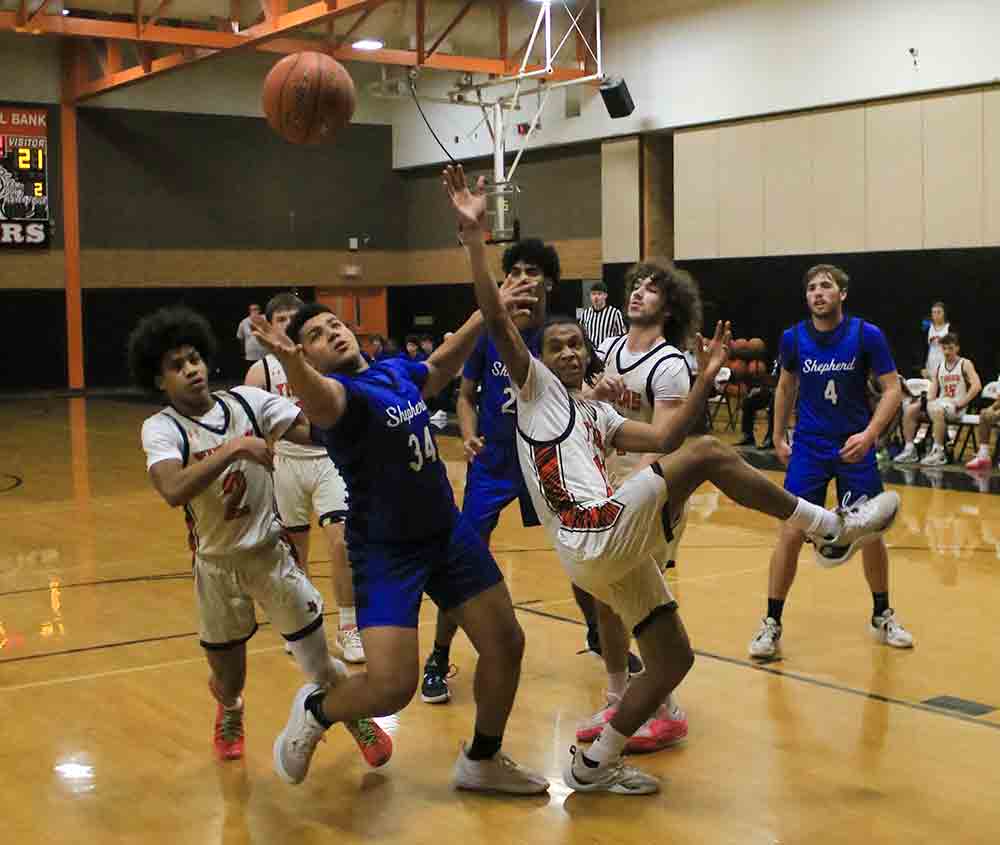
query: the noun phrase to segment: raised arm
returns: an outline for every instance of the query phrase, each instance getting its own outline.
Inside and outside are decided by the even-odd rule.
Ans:
[[[459,369],[472,352],[484,326],[484,321],[481,313],[477,311],[446,341],[438,347],[434,351],[425,362],[429,372],[421,392],[424,398],[436,395],[453,380],[455,371]]]
[[[285,370],[291,390],[298,400],[302,409],[310,421],[319,428],[332,429],[344,414],[347,406],[347,392],[337,380],[326,378],[317,372],[306,360],[301,346],[288,339],[285,334],[274,329],[264,317],[253,317],[252,322],[253,332],[263,346],[276,356]]]
[[[520,389],[528,378],[531,358],[530,352],[508,311],[502,303],[500,292],[489,270],[482,226],[485,213],[486,201],[482,191],[484,180],[479,178],[475,191],[468,190],[463,167],[446,167],[443,176],[444,185],[456,214],[472,269],[476,299],[487,329],[508,369],[512,382]]]

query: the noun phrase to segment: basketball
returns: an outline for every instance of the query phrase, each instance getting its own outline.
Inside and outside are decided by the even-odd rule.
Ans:
[[[750,356],[754,359],[764,359],[766,356],[766,343],[760,338],[753,338],[748,342],[749,346]]]
[[[348,125],[355,110],[356,96],[353,80],[341,64],[324,53],[305,51],[288,55],[277,62],[267,75],[263,89],[263,109],[269,126],[285,140],[294,144],[317,144],[330,142],[339,130]]]
[[[727,363],[732,373],[731,381],[735,383],[744,381],[746,379],[748,371],[748,367],[747,363],[741,360],[735,359]]]
[[[751,381],[758,381],[766,375],[766,364],[761,360],[754,360],[750,362],[748,370]]]

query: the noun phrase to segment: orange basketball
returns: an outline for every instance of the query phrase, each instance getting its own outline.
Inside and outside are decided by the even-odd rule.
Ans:
[[[331,141],[337,133],[349,123],[356,105],[355,87],[351,77],[339,62],[324,53],[305,51],[288,55],[275,64],[266,77],[263,89],[263,109],[269,126],[286,140],[294,144],[317,144]]]
[[[755,359],[763,359],[766,355],[766,345],[763,339],[757,338],[752,338],[748,343],[751,357]]]
[[[764,362],[760,360],[755,360],[750,362],[749,367],[749,375],[751,380],[758,381],[766,375],[766,366]]]
[[[743,382],[747,377],[748,371],[747,363],[741,360],[734,360],[728,363],[732,373],[731,382]]]

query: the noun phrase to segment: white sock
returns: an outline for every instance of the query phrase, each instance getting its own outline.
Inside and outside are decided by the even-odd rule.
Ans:
[[[357,627],[356,614],[356,610],[354,606],[346,607],[342,605],[339,609],[339,629],[345,629]]]
[[[914,440],[910,439],[905,442],[904,450],[908,451],[915,449],[915,444]]]
[[[314,682],[323,685],[335,686],[341,678],[339,662],[330,656],[324,628],[322,625],[304,638],[290,642],[292,653],[303,672]]]
[[[606,766],[620,758],[628,741],[628,737],[618,732],[608,723],[603,729],[597,740],[585,753],[586,758],[602,766]]]
[[[800,497],[797,501],[796,508],[787,521],[794,526],[800,528],[808,535],[822,534],[826,536],[835,536],[840,528],[840,523],[838,518],[833,512],[804,500]]]
[[[984,458],[990,458],[990,450],[988,445],[981,444],[978,450],[977,457]]]
[[[628,682],[628,671],[620,673],[608,673],[608,694],[616,696],[619,700],[624,695]]]

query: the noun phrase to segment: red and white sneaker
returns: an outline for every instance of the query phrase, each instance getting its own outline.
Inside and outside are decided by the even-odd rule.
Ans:
[[[344,723],[345,727],[354,739],[369,766],[376,768],[386,764],[391,758],[393,751],[393,746],[391,738],[375,721],[369,718],[364,718],[359,720]]]
[[[577,742],[592,742],[596,740],[605,726],[616,714],[620,698],[617,694],[608,692],[607,697],[607,703],[605,707],[578,725],[576,733]]]
[[[239,708],[226,709],[210,677],[208,686],[212,695],[217,702],[217,710],[214,727],[213,738],[213,743],[217,757],[222,761],[241,759],[244,753],[245,736],[243,723],[244,705],[242,695],[239,700]]]
[[[237,709],[228,709],[218,702],[214,730],[214,745],[217,757],[222,761],[241,759],[244,753],[245,738],[243,720],[244,710],[242,706]]]
[[[624,749],[625,753],[651,753],[674,745],[685,739],[688,733],[688,722],[686,717],[683,713],[679,713],[679,718],[655,716],[647,720],[628,740]]]
[[[988,456],[978,455],[965,464],[965,469],[973,471],[988,471],[992,470],[992,459]]]

